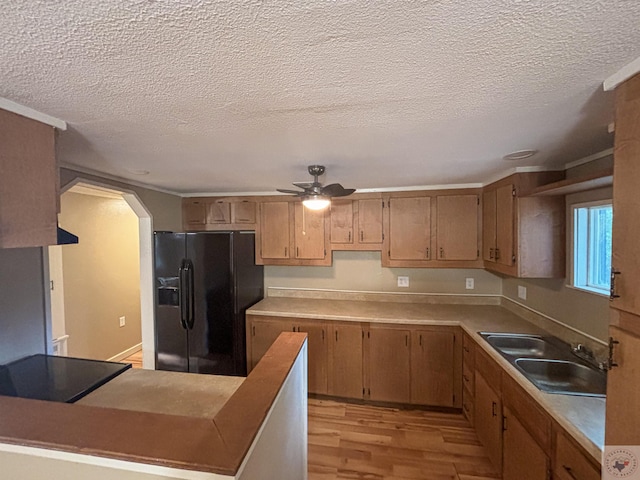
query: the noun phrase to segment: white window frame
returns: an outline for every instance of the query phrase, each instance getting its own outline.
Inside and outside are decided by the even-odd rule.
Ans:
[[[569,206],[569,214],[571,225],[570,249],[571,253],[570,257],[571,261],[570,275],[568,279],[568,286],[582,291],[602,296],[609,297],[610,293],[609,289],[601,289],[587,285],[588,266],[581,260],[577,260],[580,250],[585,251],[588,240],[582,239],[580,247],[576,249],[578,240],[577,235],[576,215],[578,209],[585,208],[605,206],[612,206],[613,202],[612,199],[602,199],[602,200],[574,203]],[[576,283],[577,277],[583,279]],[[588,264],[589,259],[585,260]]]

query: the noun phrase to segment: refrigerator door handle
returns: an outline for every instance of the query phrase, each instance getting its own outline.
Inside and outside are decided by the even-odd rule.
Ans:
[[[193,329],[194,325],[195,309],[195,299],[194,276],[194,268],[193,264],[191,260],[187,259],[186,261],[185,268],[187,280],[188,290],[188,297],[187,316],[186,321],[189,329]]]
[[[179,295],[180,317],[181,324],[184,329],[187,329],[187,312],[188,298],[187,283],[185,278],[186,270],[186,261],[184,258],[181,262],[181,265],[179,269]]]

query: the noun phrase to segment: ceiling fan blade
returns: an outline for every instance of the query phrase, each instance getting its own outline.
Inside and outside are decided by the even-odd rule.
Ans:
[[[285,189],[275,189],[279,192],[287,194],[291,194],[294,195],[299,196],[304,194],[304,191],[297,191]]]
[[[346,189],[340,184],[336,183],[332,184],[326,186],[322,188],[322,194],[331,197],[341,197],[350,195],[355,192],[355,189]]]
[[[307,189],[312,187],[313,185],[313,183],[309,182],[292,182],[293,185],[303,189]]]

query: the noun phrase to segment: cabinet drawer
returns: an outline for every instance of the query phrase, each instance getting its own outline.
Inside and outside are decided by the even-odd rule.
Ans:
[[[463,367],[462,378],[463,388],[467,389],[470,393],[471,392],[475,391],[475,377],[473,369],[466,363],[463,363]]]
[[[554,472],[556,477],[560,479],[572,480],[576,479],[583,480],[598,480],[601,478],[600,471],[581,451],[577,446],[562,433],[558,431],[556,444],[554,464]]]
[[[463,350],[463,361],[472,371],[475,367],[475,343],[468,334],[464,333],[462,342]]]
[[[474,396],[470,393],[471,391],[466,388],[463,388],[463,394],[462,405],[463,413],[469,422],[471,426],[474,426],[475,414],[474,416],[475,410]]]

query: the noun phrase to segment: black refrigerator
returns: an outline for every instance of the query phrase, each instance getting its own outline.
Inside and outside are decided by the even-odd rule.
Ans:
[[[255,236],[253,232],[212,232],[190,233],[154,232],[156,297],[155,310],[156,344],[156,369],[163,370],[210,374],[245,376],[247,372],[246,359],[245,310],[263,298],[263,267],[255,264]]]

